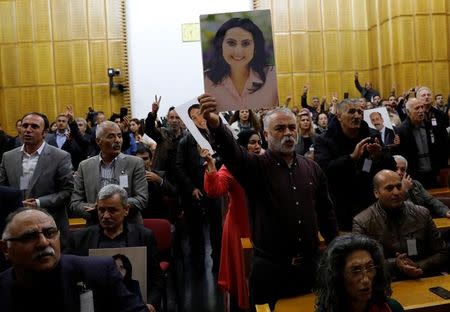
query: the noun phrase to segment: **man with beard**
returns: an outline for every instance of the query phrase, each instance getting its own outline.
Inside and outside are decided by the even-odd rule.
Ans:
[[[79,257],[60,254],[60,233],[52,217],[45,211],[39,209],[23,208],[12,213],[7,219],[0,246],[3,252],[13,267],[0,274],[0,292],[1,312],[24,311],[84,311],[80,306],[85,306],[84,310],[109,312],[118,311],[148,311],[146,305],[135,295],[129,292],[123,283],[122,278],[111,257]]]
[[[127,155],[121,153],[122,141],[122,133],[119,127],[116,123],[109,121],[105,121],[97,126],[96,135],[96,140],[100,150],[100,154],[85,160],[81,162],[77,171],[74,176],[75,181],[74,190],[72,194],[70,208],[73,214],[84,218],[89,221],[95,220],[95,216],[94,212],[96,199],[99,191],[103,186],[110,184],[118,184],[127,191],[130,210],[127,221],[131,223],[142,223],[141,211],[145,208],[148,198],[148,191],[145,176],[144,162],[139,158],[135,156]]]
[[[363,113],[360,104],[357,100],[345,100],[337,105],[336,117],[331,120],[326,133],[318,137],[315,144],[315,159],[325,172],[327,177],[331,195],[334,202],[339,228],[345,231],[350,231],[353,217],[374,201],[372,189],[372,178],[379,170],[387,168],[395,171],[396,165],[394,160],[387,150],[382,148],[380,134],[375,130],[369,128],[367,123],[362,119]]]
[[[268,142],[268,149],[262,156],[249,153],[235,142],[231,133],[223,124],[216,112],[217,105],[215,99],[207,94],[199,96],[204,117],[207,121],[215,149],[222,158],[223,162],[244,189],[247,195],[254,250],[251,273],[249,283],[251,301],[254,304],[269,303],[272,309],[278,299],[310,292],[315,280],[316,263],[319,250],[319,243],[317,233],[319,229],[327,242],[331,241],[337,234],[337,227],[332,203],[329,197],[325,174],[315,162],[295,153],[295,147],[298,137],[298,133],[295,115],[288,108],[277,108],[267,113],[264,119],[264,134]]]
[[[379,200],[356,216],[353,221],[353,232],[363,234],[377,241],[382,245],[385,257],[392,276],[399,279],[410,278],[418,278],[428,275],[435,275],[444,270],[448,260],[448,252],[445,243],[435,225],[428,210],[422,206],[418,206],[409,201],[404,201],[404,195],[401,178],[397,173],[390,170],[383,170],[375,175],[373,182],[375,197]]]

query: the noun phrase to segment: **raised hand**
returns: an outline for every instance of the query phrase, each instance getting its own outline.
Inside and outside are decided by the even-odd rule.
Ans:
[[[217,104],[215,98],[210,95],[206,93],[199,96],[198,100],[201,106],[201,113],[203,114],[203,118],[207,121],[208,125],[213,128],[217,128],[220,124],[220,118],[218,114],[217,113]]]
[[[153,113],[157,113],[158,112],[161,100],[161,96],[159,96],[159,99],[157,95],[155,95],[155,99],[153,103],[152,104],[152,111]]]

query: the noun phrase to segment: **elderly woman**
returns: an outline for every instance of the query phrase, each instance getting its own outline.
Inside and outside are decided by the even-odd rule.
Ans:
[[[317,135],[315,131],[310,112],[308,109],[304,108],[298,113],[297,118],[297,122],[299,135],[297,144],[295,149],[298,154],[305,155],[313,146],[315,142]]]
[[[375,241],[365,236],[357,234],[348,234],[338,237],[332,241],[324,253],[319,263],[317,285],[315,292],[317,296],[316,312],[396,312],[403,311],[403,307],[396,301],[389,297],[391,291],[389,278],[383,266],[384,258],[380,245]]]

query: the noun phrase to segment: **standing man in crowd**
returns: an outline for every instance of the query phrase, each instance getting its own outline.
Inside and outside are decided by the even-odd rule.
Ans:
[[[136,295],[129,292],[123,283],[122,278],[111,257],[80,257],[60,254],[60,235],[59,230],[51,216],[45,211],[39,209],[25,208],[13,212],[7,219],[0,246],[3,252],[13,267],[0,274],[0,299],[2,312],[29,311],[97,311],[119,312],[123,311],[148,312],[146,305]]]
[[[65,114],[61,114],[57,116],[56,124],[57,128],[57,129],[55,133],[50,133],[45,136],[45,141],[51,145],[56,147],[60,149],[63,149],[67,151],[67,148],[63,148],[64,144],[69,141],[69,135],[68,120],[68,116],[64,115]]]
[[[100,150],[100,154],[85,160],[81,162],[77,171],[74,176],[75,180],[75,185],[71,200],[71,209],[73,213],[90,221],[95,220],[95,203],[99,190],[104,186],[110,184],[117,184],[127,190],[130,212],[127,220],[132,223],[142,223],[141,211],[145,208],[148,198],[148,192],[143,161],[138,157],[127,155],[121,153],[122,141],[122,132],[116,123],[110,121],[106,121],[97,126],[96,139]]]
[[[358,72],[355,72],[354,79],[355,86],[361,94],[361,96],[365,98],[367,102],[371,102],[374,97],[376,96],[380,96],[379,92],[372,87],[372,83],[368,81],[365,84],[364,88],[360,85]]]
[[[325,174],[316,163],[294,153],[298,137],[298,133],[295,115],[287,108],[277,108],[267,113],[264,119],[264,133],[268,142],[268,150],[262,155],[250,154],[236,143],[232,134],[221,121],[216,111],[217,105],[215,99],[207,94],[199,96],[204,117],[207,121],[216,150],[231,173],[243,187],[247,195],[254,250],[250,280],[250,293],[252,304],[269,303],[272,309],[278,299],[310,292],[315,280],[316,263],[319,252],[318,229],[329,243],[337,234],[337,226],[332,202],[329,196]]]
[[[350,231],[353,217],[374,201],[372,182],[373,176],[380,170],[386,168],[395,170],[395,161],[386,149],[382,149],[380,134],[375,130],[369,128],[367,123],[362,119],[363,113],[359,101],[355,100],[344,100],[337,105],[336,118],[332,119],[325,134],[318,137],[315,144],[315,159],[324,171],[328,179],[328,183],[334,204],[340,230]]]
[[[73,187],[73,180],[71,158],[68,153],[46,143],[44,139],[49,127],[49,122],[46,116],[40,113],[28,113],[22,119],[22,135],[23,145],[8,152],[4,153],[0,168],[0,185],[9,186],[19,189],[23,192],[23,206],[33,208],[41,208],[46,210],[52,215],[56,222],[64,240],[66,239],[68,231],[68,219],[66,210],[66,206],[68,205]]]

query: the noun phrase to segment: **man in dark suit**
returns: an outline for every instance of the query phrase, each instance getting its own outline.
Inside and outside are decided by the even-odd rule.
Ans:
[[[370,119],[375,128],[380,132],[382,142],[385,146],[389,146],[393,144],[394,144],[395,134],[393,130],[384,126],[384,120],[380,112],[376,111],[370,114]]]
[[[66,209],[73,187],[73,178],[71,160],[70,155],[66,152],[45,143],[44,138],[48,130],[49,124],[47,117],[39,113],[28,113],[22,119],[22,133],[23,145],[4,154],[0,167],[0,185],[9,186],[22,191],[23,193],[23,206],[34,208],[42,208],[48,211],[52,215],[56,222],[63,238],[67,236],[68,230],[68,221]]]
[[[162,275],[156,257],[156,243],[152,232],[140,225],[130,224],[123,221],[129,212],[129,205],[127,202],[127,192],[119,186],[114,184],[110,184],[103,187],[99,192],[97,200],[97,208],[99,224],[71,233],[69,244],[68,252],[74,254],[82,256],[88,255],[89,249],[104,248],[136,247],[141,246],[147,247],[147,267],[148,295],[147,301],[151,310],[158,309],[161,301],[161,296],[163,284]]]
[[[60,236],[54,220],[45,210],[25,208],[15,211],[8,218],[0,243],[1,248],[6,257],[12,264],[11,268],[0,274],[0,296],[1,308],[2,312],[23,311],[80,311],[80,305],[84,304],[96,311],[110,312],[115,311],[148,311],[146,306],[138,297],[127,290],[115,265],[112,258],[91,258],[60,255]]]

